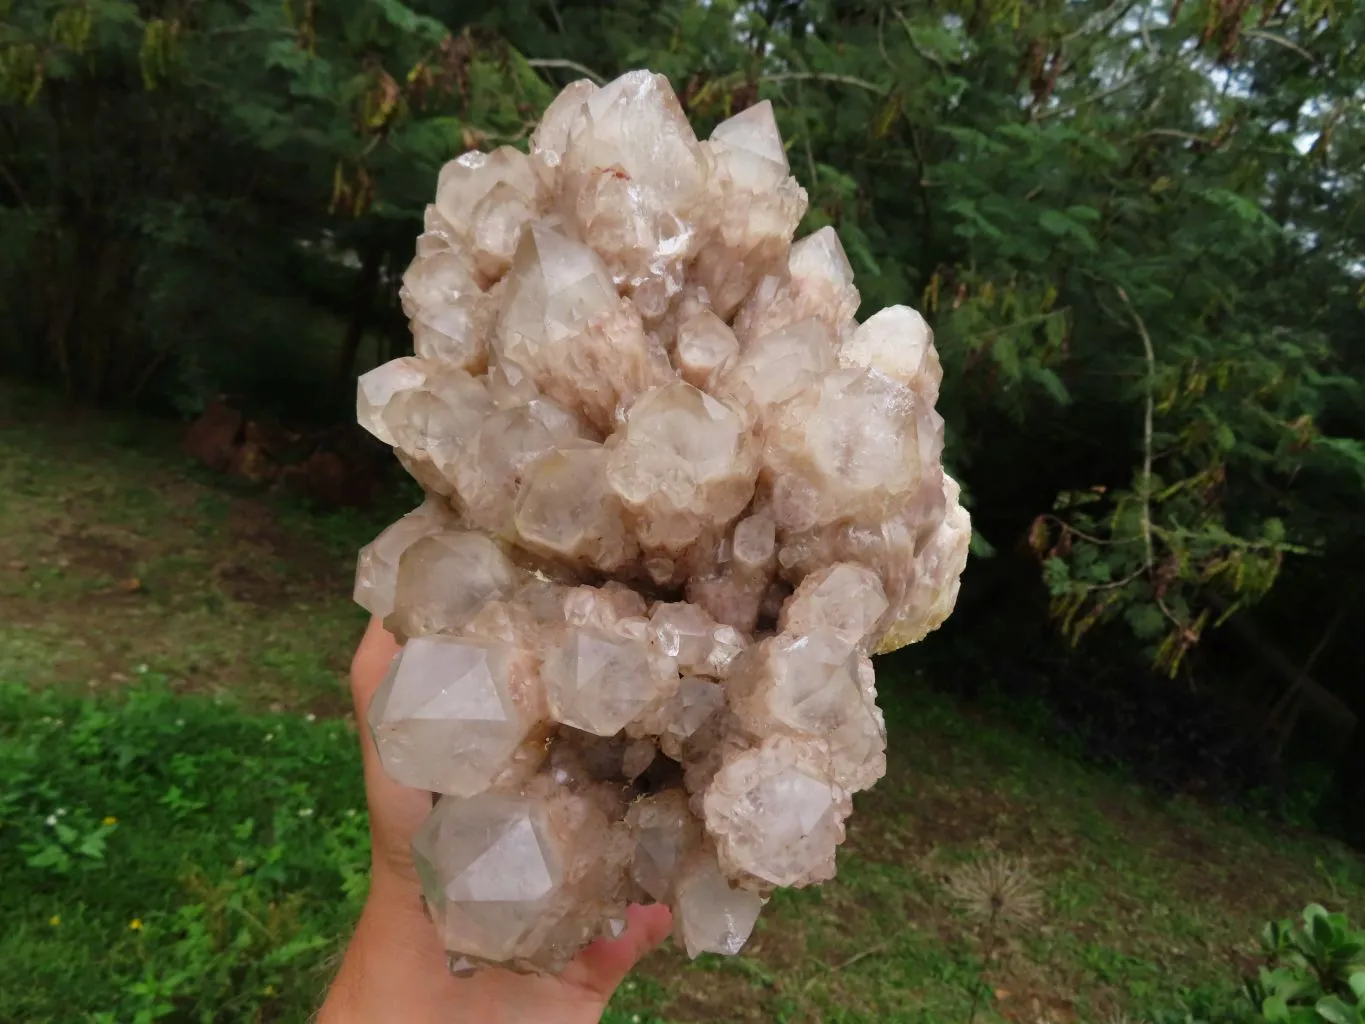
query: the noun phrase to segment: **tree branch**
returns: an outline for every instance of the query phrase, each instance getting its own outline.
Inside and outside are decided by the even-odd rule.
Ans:
[[[1122,287],[1116,287],[1117,292],[1130,314],[1143,342],[1147,369],[1147,382],[1144,415],[1140,527],[1145,550],[1146,568],[1155,602],[1166,618],[1185,636],[1189,628],[1173,614],[1165,603],[1157,586],[1151,511],[1154,409],[1154,398],[1156,369],[1153,344],[1146,326]]]
[[[1147,328],[1122,287],[1117,287],[1117,293],[1129,312],[1143,341],[1147,370],[1147,379],[1143,434],[1143,444],[1141,528],[1146,554],[1147,570],[1152,571],[1154,564],[1150,506],[1153,451],[1152,444],[1154,416],[1155,367],[1154,348]]]
[[[887,88],[853,76],[832,73],[814,72],[785,72],[762,76],[757,80],[761,83],[772,83],[786,81],[821,81],[852,86],[866,90],[878,95],[886,94]]]
[[[606,82],[605,78],[591,69],[575,61],[559,58],[534,58],[527,60],[527,64],[533,68],[548,69],[562,69],[574,71],[588,78],[601,87]]]
[[[1257,29],[1245,29],[1244,34],[1251,37],[1263,39],[1295,52],[1311,62],[1315,62],[1314,55],[1310,52],[1292,41],[1282,36],[1272,33]]]

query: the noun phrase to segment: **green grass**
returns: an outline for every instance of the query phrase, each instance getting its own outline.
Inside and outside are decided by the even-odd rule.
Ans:
[[[354,734],[345,717],[344,669],[363,617],[348,604],[352,553],[377,527],[356,516],[319,517],[195,473],[174,452],[161,425],[122,420],[68,424],[39,401],[28,414],[0,422],[0,684],[0,913],[0,1021],[302,1021],[318,1003],[364,894],[368,843]],[[852,1024],[967,1021],[978,993],[977,1021],[1062,1024],[1144,1016],[1199,990],[1226,1001],[1255,959],[1254,939],[1264,919],[1290,916],[1311,900],[1365,919],[1365,864],[1335,843],[1181,800],[1161,800],[1118,775],[1081,765],[1042,739],[1037,715],[964,709],[923,685],[935,651],[930,640],[920,654],[883,661],[879,683],[891,732],[888,777],[857,800],[837,879],[817,889],[777,893],[742,958],[689,961],[672,945],[647,959],[614,1000],[608,1024],[710,1021]],[[964,865],[998,853],[1026,866],[1045,897],[1038,919],[994,934],[951,902],[944,882]]]
[[[310,720],[300,715],[250,715],[200,696],[177,697],[154,679],[116,703],[10,686],[0,691],[0,771],[7,783],[0,805],[0,871],[8,881],[0,890],[0,962],[8,976],[0,988],[0,1020],[8,1021],[304,1019],[327,982],[330,962],[364,898],[369,846],[352,731],[344,720]]]

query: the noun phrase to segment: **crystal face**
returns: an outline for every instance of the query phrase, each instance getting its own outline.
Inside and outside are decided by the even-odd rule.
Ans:
[[[586,627],[571,627],[546,659],[542,671],[552,717],[559,723],[601,736],[613,736],[654,703],[667,698],[677,687],[679,679],[672,659],[654,652],[642,636],[638,639]]]
[[[371,703],[367,717],[386,773],[403,785],[456,796],[472,796],[486,789],[526,736],[533,722],[529,713],[517,703],[511,676],[525,669],[517,665],[518,652],[509,645],[471,639],[439,636],[414,638],[404,646]]]
[[[483,794],[466,799],[443,797],[413,839],[413,854],[426,902],[448,949],[485,960],[506,961],[521,953],[564,883],[565,844],[552,832],[543,801],[512,795]]]
[[[772,890],[831,879],[853,795],[885,774],[886,736],[870,656],[924,638],[952,613],[972,534],[958,485],[942,471],[941,368],[929,325],[914,309],[895,305],[856,322],[860,297],[835,227],[793,240],[808,197],[791,174],[773,105],[759,101],[698,139],[666,78],[635,70],[603,86],[576,81],[549,105],[523,151],[468,152],[443,167],[400,292],[415,351],[361,376],[356,417],[421,484],[427,499],[359,552],[353,596],[405,644],[367,710],[383,769],[401,784],[442,795],[412,843],[426,903],[454,965],[557,973],[594,937],[619,937],[630,901],[667,903],[687,954],[740,952]]]

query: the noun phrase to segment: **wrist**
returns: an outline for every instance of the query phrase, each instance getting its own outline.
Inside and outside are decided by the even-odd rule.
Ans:
[[[380,1024],[427,1021],[442,1003],[441,997],[452,980],[447,974],[445,955],[435,929],[423,911],[419,891],[413,886],[377,875],[340,969],[318,1017],[317,1024]]]

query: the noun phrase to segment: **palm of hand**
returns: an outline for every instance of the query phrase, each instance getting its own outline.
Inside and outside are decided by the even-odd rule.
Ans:
[[[665,906],[631,906],[626,933],[618,940],[594,942],[558,977],[530,977],[492,969],[468,978],[453,978],[445,969],[445,957],[436,933],[421,909],[420,887],[409,851],[410,839],[430,810],[430,795],[398,785],[385,775],[367,730],[362,727],[362,744],[373,847],[371,891],[368,903],[339,975],[319,1017],[319,1024],[384,1024],[389,1021],[405,1024],[451,1024],[463,1021],[500,1024],[596,1024],[610,996],[637,961],[667,937],[672,921]],[[356,653],[350,674],[357,715],[361,720],[399,645],[374,619]]]

